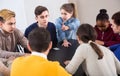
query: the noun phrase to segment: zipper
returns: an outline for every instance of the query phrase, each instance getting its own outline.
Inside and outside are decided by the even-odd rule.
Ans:
[[[102,32],[102,36],[101,38],[103,41],[104,36],[104,32]]]

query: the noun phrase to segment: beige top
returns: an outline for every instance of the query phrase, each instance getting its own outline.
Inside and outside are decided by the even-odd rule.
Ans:
[[[16,57],[24,55],[25,54],[22,54],[18,52],[16,52],[16,48],[17,44],[20,44],[22,47],[27,48],[27,40],[24,36],[22,32],[19,31],[21,30],[15,29],[15,31],[13,33],[9,34],[5,34],[2,30],[1,28],[0,31],[0,76],[2,75],[7,76],[11,75],[10,74],[10,68],[7,68],[10,66],[8,65],[12,65],[8,62],[12,60],[8,60],[10,59],[8,58],[12,56],[13,58],[13,56]],[[6,66],[2,63],[7,63]],[[6,67],[7,65],[8,67]]]
[[[85,71],[87,75],[88,76],[117,76],[117,73],[120,74],[120,62],[118,60],[111,51],[107,48],[103,46],[99,45],[97,46],[100,48],[104,55],[102,59],[98,60],[98,56],[90,45],[91,44],[86,44],[84,43],[80,45],[77,49],[75,53],[75,54],[70,62],[66,67],[66,69],[69,73],[74,74],[78,68],[80,64],[81,65],[82,63],[82,66]]]
[[[17,54],[19,53],[15,53],[17,44],[20,44],[22,47],[27,48],[27,40],[24,36],[22,32],[19,32],[21,31],[17,29],[16,28],[14,32],[10,34],[5,34],[1,29],[0,32],[0,58],[6,58],[12,55],[13,56],[19,55]]]

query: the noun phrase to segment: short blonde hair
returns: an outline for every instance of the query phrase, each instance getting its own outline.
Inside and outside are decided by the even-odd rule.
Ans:
[[[15,13],[12,11],[7,9],[3,9],[1,10],[0,11],[0,17],[2,17],[5,21],[11,19],[9,18],[15,17]]]

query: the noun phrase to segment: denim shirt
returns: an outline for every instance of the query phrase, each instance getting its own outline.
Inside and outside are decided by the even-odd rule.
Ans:
[[[60,16],[57,20],[56,18],[55,26],[56,24],[57,37],[59,42],[65,40],[63,39],[68,39],[66,40],[71,39],[76,39],[76,32],[80,24],[80,21],[78,19],[74,18],[73,17],[68,20],[65,22],[64,21],[64,25],[69,27],[69,29],[65,31],[64,31],[60,28],[62,28],[63,21],[61,17]]]

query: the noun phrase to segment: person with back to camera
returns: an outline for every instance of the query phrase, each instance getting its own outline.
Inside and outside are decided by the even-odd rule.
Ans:
[[[33,53],[29,56],[20,57],[14,60],[12,66],[11,70],[11,74],[9,75],[14,76],[71,76],[70,74],[66,72],[64,68],[60,66],[58,62],[54,62],[50,61],[47,60],[47,56],[52,46],[52,42],[50,37],[50,33],[44,28],[40,27],[41,28],[36,28],[32,31],[30,33],[28,36],[28,41],[29,39],[28,46],[29,50]]]
[[[52,49],[56,47],[57,46],[57,42],[56,29],[55,25],[51,22],[48,22],[49,16],[49,12],[47,8],[43,6],[37,6],[34,11],[35,14],[35,18],[37,22],[34,23],[27,27],[24,34],[26,38],[27,36],[27,39],[29,34],[33,29],[41,27],[45,28],[50,32],[51,38],[53,45],[52,44]],[[28,51],[26,50],[26,52],[30,52]]]
[[[107,47],[112,46],[110,45],[114,45],[120,43],[120,38],[119,34],[115,34],[112,29],[111,26],[109,19],[109,17],[107,13],[107,10],[105,9],[100,9],[100,13],[97,15],[96,19],[96,23],[95,27],[94,27],[97,33],[98,34],[97,39],[95,42],[101,45],[103,45]]]
[[[77,31],[77,37],[79,44],[80,44],[75,53],[72,59],[69,63],[69,64],[66,62],[64,63],[68,64],[65,68],[69,73],[74,74],[80,65],[82,64],[82,66],[87,76],[117,76],[117,73],[120,74],[120,62],[118,60],[111,51],[107,48],[103,46],[96,43],[95,42],[97,36],[96,32],[92,26],[88,24],[84,24],[80,25],[80,26]]]
[[[75,40],[76,40],[76,34],[75,34],[77,29],[78,29],[79,24],[80,26],[80,22],[76,17],[76,13],[75,4],[73,3],[65,3],[67,4],[63,4],[60,9],[61,13],[61,18],[60,16],[57,20],[56,18],[55,26],[56,24],[57,34],[58,42],[63,44],[60,44],[65,47],[70,47],[68,46],[72,45],[69,41],[70,39]]]

